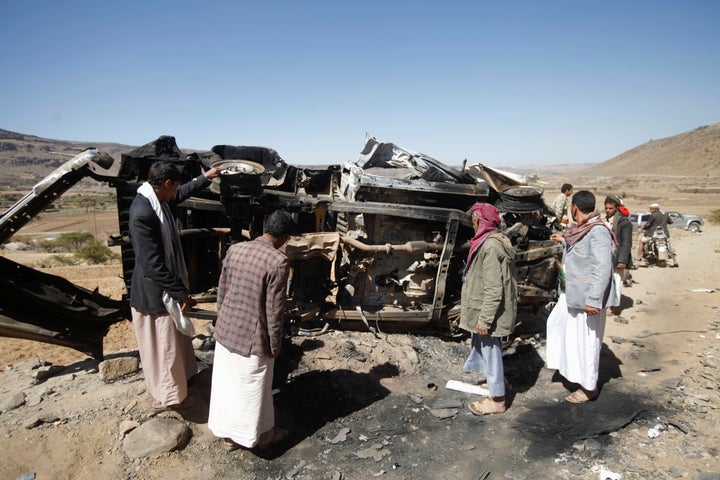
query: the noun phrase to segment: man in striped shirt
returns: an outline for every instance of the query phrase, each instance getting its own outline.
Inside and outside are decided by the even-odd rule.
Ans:
[[[286,290],[289,271],[288,258],[278,250],[288,240],[293,221],[289,213],[277,210],[267,218],[263,235],[251,241],[238,243],[230,247],[224,260],[217,294],[218,316],[214,334],[216,341],[208,425],[213,434],[224,439],[228,450],[241,446],[247,448],[257,447],[263,449],[281,440],[288,433],[276,427],[272,395],[274,360],[280,352],[283,332],[283,322],[286,310]]]

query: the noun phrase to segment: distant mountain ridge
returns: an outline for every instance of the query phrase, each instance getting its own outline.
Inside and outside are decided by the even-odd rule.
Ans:
[[[496,167],[499,169],[522,174],[525,175],[533,175],[566,176],[570,174],[575,174],[592,166],[596,165],[596,163],[579,163],[575,164],[564,164],[542,165],[525,165],[518,167]]]
[[[611,159],[575,173],[582,176],[613,176],[649,174],[687,176],[720,176],[720,122],[711,125],[698,127],[687,132],[657,140],[651,140],[644,144],[627,151]]]
[[[137,147],[108,142],[81,142],[49,139],[0,129],[0,164],[14,163],[21,165],[24,159],[46,160],[55,158],[49,152],[57,152],[63,154],[75,154],[89,147],[95,147],[104,151],[114,157]]]
[[[80,142],[49,139],[0,129],[0,167],[3,171],[0,175],[0,188],[5,191],[16,189],[24,190],[33,185],[46,176],[53,170],[84,149],[94,147],[104,151],[117,160],[125,153],[136,147],[108,142]]]
[[[621,176],[650,174],[688,176],[720,176],[720,122],[673,136],[645,143],[604,162],[596,164],[532,165],[520,167],[497,167],[510,171],[527,174],[590,176]],[[105,142],[80,142],[49,139],[0,129],[0,186],[3,190],[16,189],[25,190],[27,186],[32,186],[72,156],[89,147],[94,147],[106,152],[118,161],[122,154],[133,150],[136,146]]]

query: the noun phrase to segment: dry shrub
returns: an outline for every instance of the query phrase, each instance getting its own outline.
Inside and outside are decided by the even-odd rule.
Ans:
[[[716,209],[711,211],[708,217],[708,221],[713,224],[717,225],[720,224],[720,209]]]

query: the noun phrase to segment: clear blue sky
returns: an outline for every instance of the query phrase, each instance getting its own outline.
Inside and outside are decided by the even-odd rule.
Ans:
[[[274,147],[287,162],[299,164],[337,163],[356,159],[363,146],[365,133],[455,165],[466,159],[496,167],[603,161],[643,143],[720,121],[720,1],[675,0],[543,1],[257,1],[50,1],[4,0],[0,9],[0,128],[55,139],[141,145],[165,134],[175,136],[181,148],[208,149],[219,144]]]

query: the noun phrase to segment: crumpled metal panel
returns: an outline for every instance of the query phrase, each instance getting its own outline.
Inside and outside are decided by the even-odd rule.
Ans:
[[[129,318],[129,307],[126,302],[118,301],[75,285],[61,277],[44,273],[17,263],[0,256],[0,335],[33,340],[37,340],[73,348],[100,359],[103,355],[103,338],[112,324]]]
[[[0,243],[5,242],[39,213],[50,205],[65,192],[82,179],[91,174],[99,167],[106,170],[112,166],[114,160],[107,153],[92,149],[87,149],[62,165],[34,186],[31,192],[17,202],[0,217]]]

